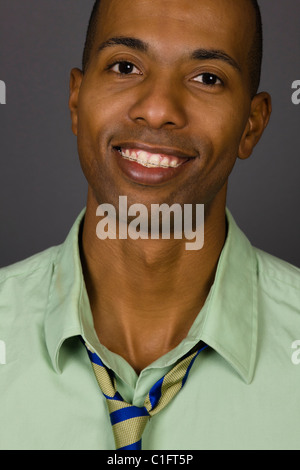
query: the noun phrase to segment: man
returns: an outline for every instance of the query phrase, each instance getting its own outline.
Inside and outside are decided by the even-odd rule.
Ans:
[[[64,244],[1,271],[0,303],[2,362],[0,381],[2,389],[0,448],[19,449],[283,449],[299,448],[298,391],[300,380],[298,364],[300,270],[252,247],[225,207],[228,178],[237,158],[245,159],[249,157],[268,123],[271,111],[271,99],[267,93],[258,93],[261,56],[261,26],[259,8],[254,0],[213,0],[103,0],[94,4],[83,59],[83,70],[72,69],[70,84],[70,106],[73,132],[77,137],[80,161],[89,186],[86,211],[80,215]],[[153,238],[124,236],[120,202],[125,195],[128,207],[138,203],[150,212],[154,205],[204,206],[204,246],[198,250],[187,250],[185,237]],[[117,237],[98,237],[99,214],[99,207],[115,207]],[[122,437],[116,435],[121,425]]]

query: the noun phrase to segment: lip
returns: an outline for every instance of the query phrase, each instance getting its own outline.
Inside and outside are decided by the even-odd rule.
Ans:
[[[135,142],[127,142],[126,143],[122,143],[113,146],[113,156],[115,157],[117,165],[126,178],[133,182],[146,186],[157,186],[169,182],[185,172],[191,161],[195,159],[195,156],[192,156],[180,150],[174,148],[158,146],[153,146],[146,144],[142,144]],[[150,153],[176,157],[185,160],[182,164],[176,167],[167,167],[169,168],[155,167],[151,168],[143,166],[136,162],[123,158],[120,152],[120,149],[124,150],[128,149],[132,149],[149,152]]]

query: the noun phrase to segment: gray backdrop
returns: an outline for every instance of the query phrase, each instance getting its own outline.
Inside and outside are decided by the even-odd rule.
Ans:
[[[71,131],[68,107],[68,92],[69,72],[72,67],[81,65],[81,56],[87,24],[93,0],[0,0],[0,79],[6,84],[6,105],[0,105],[0,137],[1,141],[0,178],[0,214],[1,218],[0,243],[0,266],[10,264],[63,241],[79,211],[85,206],[87,186],[79,165],[75,138]],[[261,90],[269,91],[273,98],[273,114],[269,127],[250,160],[238,161],[230,179],[228,206],[239,224],[254,245],[300,267],[299,232],[299,186],[300,106],[292,103],[292,83],[300,78],[300,0],[261,0],[265,37],[265,52]]]

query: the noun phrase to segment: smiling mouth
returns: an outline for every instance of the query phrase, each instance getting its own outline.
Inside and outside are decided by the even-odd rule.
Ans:
[[[162,153],[152,153],[144,150],[116,147],[122,158],[139,164],[140,165],[147,168],[166,168],[164,169],[173,168],[177,168],[179,167],[191,159],[187,157],[186,158],[174,156],[167,155]]]

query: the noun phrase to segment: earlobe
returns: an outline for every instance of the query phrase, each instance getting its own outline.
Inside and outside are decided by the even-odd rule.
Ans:
[[[71,114],[72,130],[75,135],[77,135],[78,121],[78,100],[79,92],[83,76],[82,70],[75,68],[71,70],[70,77],[70,82],[69,89],[70,87],[69,98],[69,107]]]
[[[265,92],[263,92],[256,95],[252,100],[250,113],[245,130],[240,143],[238,157],[241,159],[246,159],[251,155],[254,148],[259,141],[264,131],[268,124],[270,117],[272,109],[271,98],[269,94]]]

